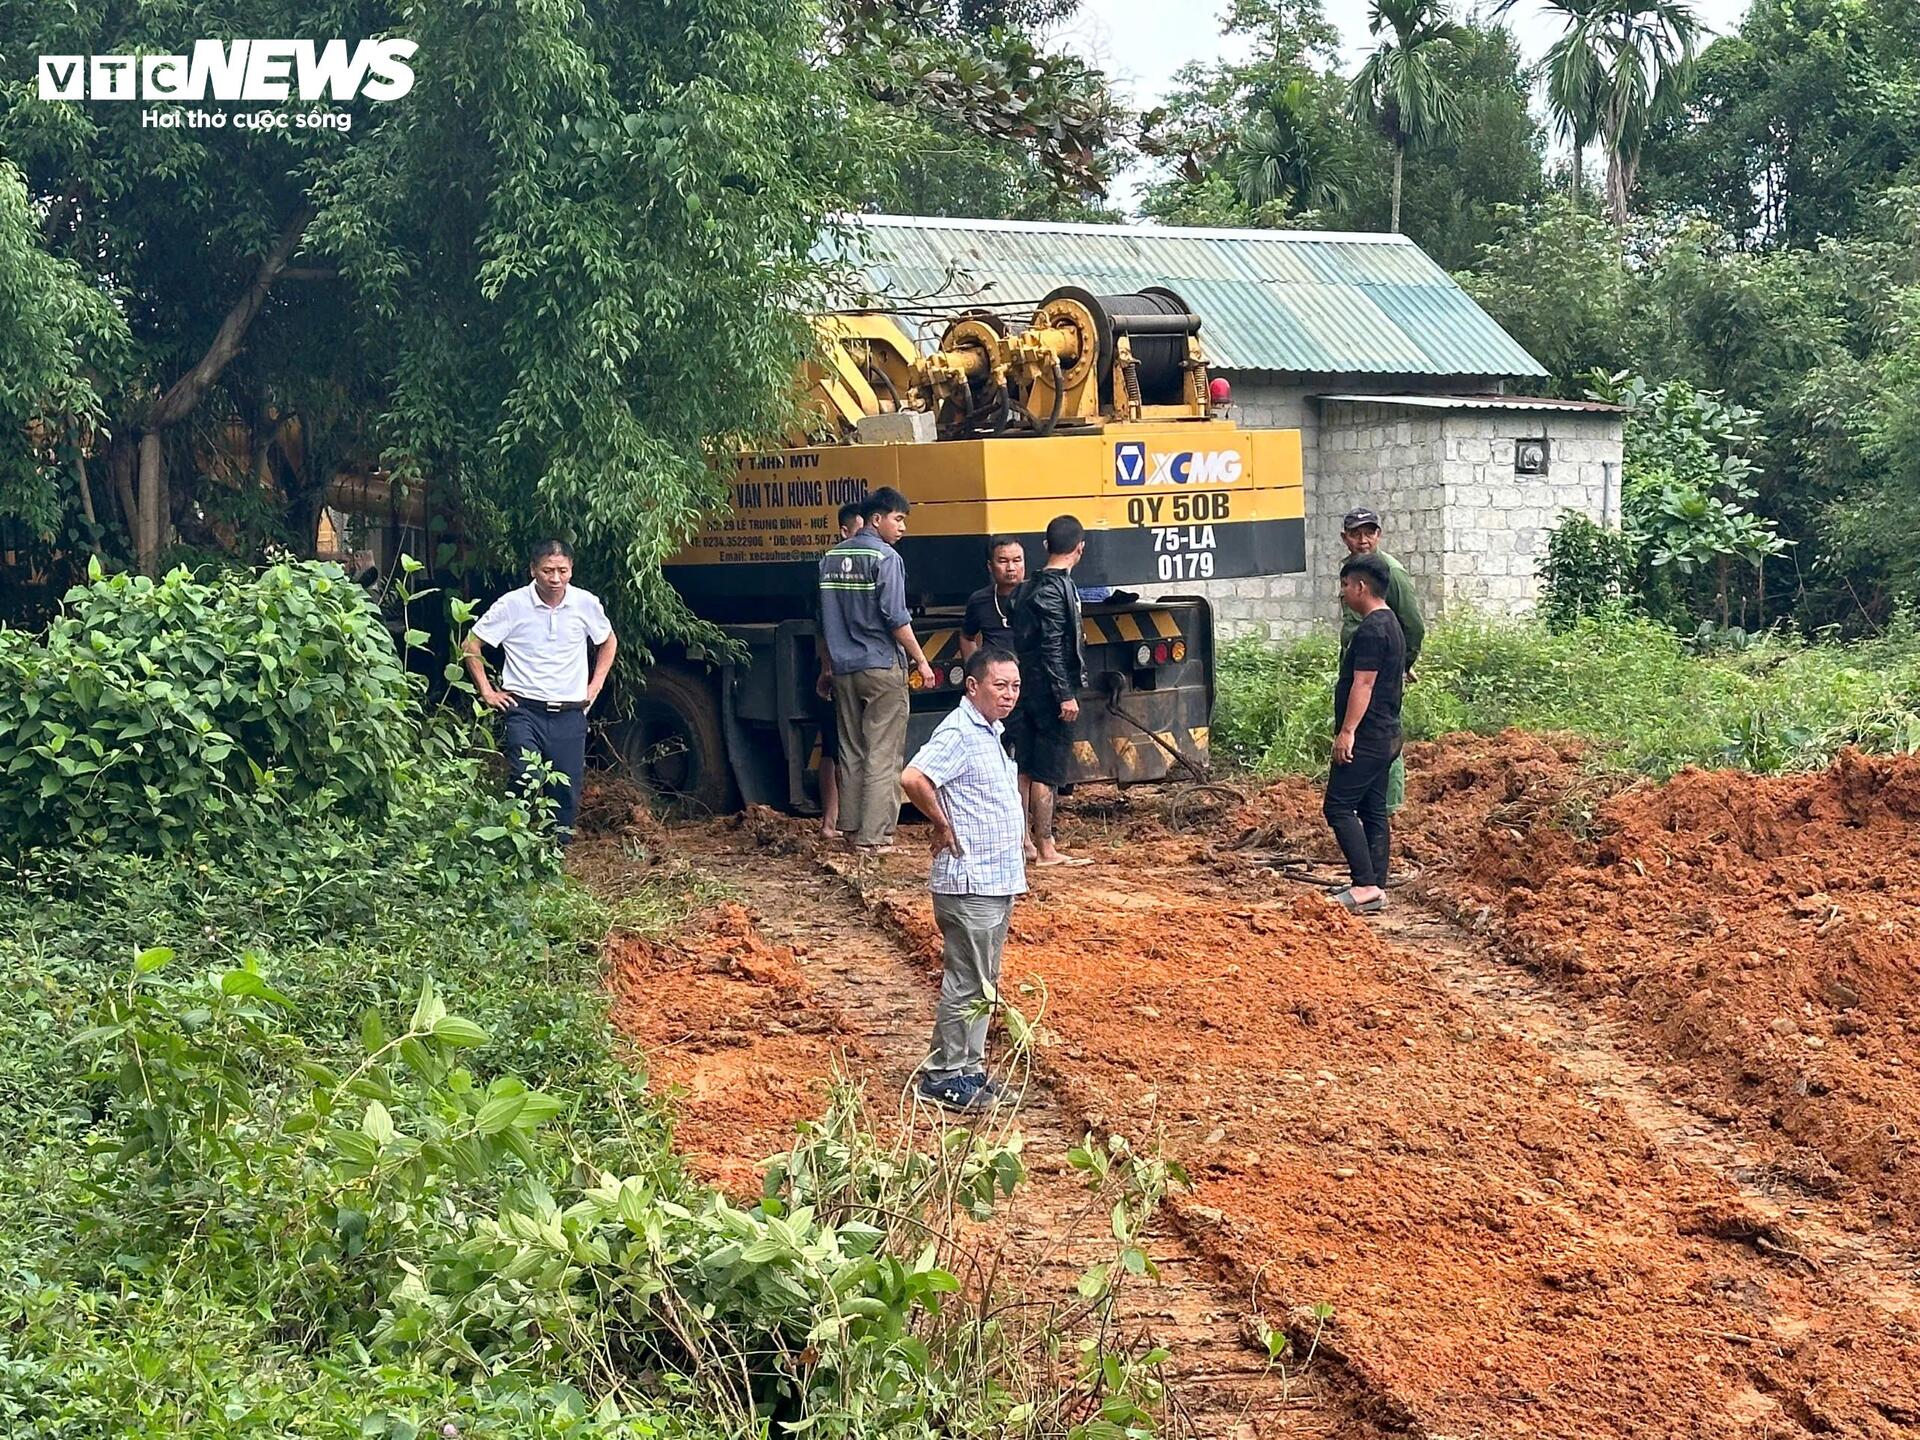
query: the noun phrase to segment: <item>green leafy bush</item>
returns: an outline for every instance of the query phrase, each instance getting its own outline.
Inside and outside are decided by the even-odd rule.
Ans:
[[[204,582],[179,569],[157,582],[141,576],[99,574],[69,593],[62,612],[41,636],[0,629],[0,765],[14,802],[0,811],[0,835],[19,847],[66,841],[160,849],[269,823],[290,804],[376,819],[388,808],[421,749],[414,686],[372,601],[334,565],[281,563],[257,575],[229,571]]]
[[[1775,523],[1754,511],[1758,414],[1678,379],[1656,385],[1628,372],[1594,372],[1590,377],[1589,397],[1626,407],[1622,483],[1622,552],[1632,558],[1634,598],[1656,618],[1682,629],[1712,617],[1723,625],[1747,616],[1745,574],[1788,548]]]
[[[1545,559],[1540,567],[1541,593],[1537,610],[1542,621],[1552,630],[1564,630],[1584,617],[1621,607],[1629,594],[1639,547],[1634,538],[1600,525],[1582,511],[1568,511],[1548,535]]]
[[[1428,739],[1456,731],[1491,733],[1510,727],[1575,734],[1594,743],[1603,762],[1664,776],[1688,765],[1774,771],[1823,766],[1842,745],[1906,754],[1920,748],[1920,630],[1905,620],[1874,641],[1849,646],[1809,643],[1783,635],[1752,636],[1736,647],[1697,648],[1651,620],[1603,610],[1556,630],[1538,622],[1451,618],[1429,627],[1416,683],[1407,689],[1403,719],[1408,739]],[[1263,773],[1314,773],[1325,768],[1330,750],[1335,647],[1329,638],[1312,637],[1283,648],[1244,640],[1223,651],[1215,739],[1230,758]]]
[[[423,711],[376,614],[336,571],[280,565],[257,577],[92,582],[44,638],[6,636],[0,659],[23,683],[8,715],[9,763],[40,798],[0,866],[0,1154],[0,1434],[25,1440],[133,1440],[188,1434],[213,1440],[416,1440],[453,1434],[497,1440],[704,1440],[780,1432],[896,1440],[948,1434],[1149,1435],[1164,1352],[1102,1344],[1118,1286],[1153,1269],[1140,1235],[1175,1169],[1110,1145],[1074,1152],[1115,1238],[1081,1289],[1091,1332],[1070,1375],[1053,1365],[1060,1336],[1007,1320],[986,1294],[959,1303],[957,1217],[989,1217],[1024,1176],[1017,1131],[878,1141],[846,1092],[773,1169],[761,1201],[742,1208],[684,1177],[643,1074],[616,1053],[597,965],[609,912],[564,877],[533,812],[498,793],[458,715]],[[671,877],[621,898],[622,924],[672,923],[703,896]]]

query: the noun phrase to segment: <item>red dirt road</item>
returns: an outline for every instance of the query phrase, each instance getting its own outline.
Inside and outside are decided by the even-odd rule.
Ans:
[[[1905,826],[1920,764],[1777,782],[1703,775],[1606,799],[1568,750],[1506,736],[1415,751],[1405,848],[1428,868],[1422,884],[1500,947],[1474,943],[1399,890],[1390,923],[1374,929],[1257,864],[1261,851],[1319,849],[1317,806],[1302,786],[1278,786],[1210,834],[1173,835],[1151,814],[1082,820],[1069,835],[1097,859],[1090,870],[1042,872],[1016,916],[1007,962],[1008,996],[1044,1026],[1037,1068],[1071,1113],[1144,1140],[1157,1135],[1197,1182],[1175,1207],[1186,1237],[1278,1317],[1323,1300],[1336,1309],[1330,1344],[1360,1385],[1411,1431],[1436,1436],[1892,1436],[1920,1432],[1920,1266],[1909,1165],[1914,966],[1907,895],[1920,904],[1920,865]],[[737,1147],[758,1136],[731,1113],[702,1142],[697,1101],[728,1093],[723,1068],[674,1036],[700,1031],[707,943],[619,963],[620,1019],[691,1092],[683,1141]],[[857,883],[935,978],[923,855],[913,843]],[[829,883],[784,821],[683,837],[694,847],[752,848],[802,895]],[[741,1102],[771,1128],[771,1152],[805,1096],[763,1090]],[[791,1064],[824,1073],[832,1036],[805,1036]],[[751,970],[753,943],[730,918],[715,933]]]
[[[1554,831],[1488,832],[1468,863],[1439,887],[1457,909],[1485,920],[1503,948],[1583,995],[1605,997],[1647,1046],[1686,1065],[1677,1083],[1700,1109],[1768,1139],[1775,1167],[1818,1194],[1840,1196],[1855,1205],[1863,1225],[1920,1225],[1920,803],[1920,761],[1869,760],[1849,753],[1823,774],[1765,779],[1696,771],[1607,802],[1587,823],[1585,840]]]

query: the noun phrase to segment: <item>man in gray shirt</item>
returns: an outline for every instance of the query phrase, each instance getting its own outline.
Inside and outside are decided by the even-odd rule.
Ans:
[[[859,852],[875,855],[890,850],[901,804],[898,782],[904,758],[910,695],[902,655],[917,667],[922,685],[933,686],[936,677],[913,632],[906,602],[904,567],[894,545],[905,535],[909,501],[895,489],[883,487],[869,495],[863,507],[865,527],[825,554],[819,568],[821,615],[839,734],[840,831]]]

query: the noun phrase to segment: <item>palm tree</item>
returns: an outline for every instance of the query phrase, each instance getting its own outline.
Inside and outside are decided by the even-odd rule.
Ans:
[[[1571,145],[1571,193],[1577,209],[1582,198],[1585,151],[1600,132],[1603,103],[1601,67],[1592,27],[1594,18],[1609,0],[1547,0],[1547,8],[1566,15],[1566,32],[1548,51],[1546,62],[1546,99],[1558,133]],[[1509,0],[1497,13],[1503,14],[1513,3]]]
[[[1547,52],[1548,101],[1562,132],[1574,143],[1574,196],[1579,197],[1582,148],[1593,139],[1600,140],[1608,155],[1607,197],[1610,217],[1623,227],[1645,137],[1653,124],[1676,113],[1682,103],[1702,27],[1687,0],[1544,0],[1547,9],[1566,16],[1566,30]],[[1515,2],[1506,0],[1501,13]]]
[[[1681,0],[1614,0],[1607,10],[1608,62],[1603,88],[1602,138],[1609,155],[1608,190],[1609,211],[1616,225],[1626,225],[1628,198],[1634,186],[1644,140],[1654,125],[1678,112],[1686,97],[1701,27],[1690,5]]]
[[[1447,0],[1372,0],[1368,32],[1378,38],[1384,29],[1392,32],[1366,60],[1350,87],[1354,114],[1380,126],[1393,146],[1391,229],[1399,231],[1405,146],[1411,141],[1436,138],[1454,125],[1458,111],[1457,99],[1439,68],[1440,61],[1462,31],[1451,19]]]
[[[1228,159],[1229,174],[1242,201],[1253,209],[1277,202],[1289,212],[1343,209],[1349,201],[1351,177],[1346,159],[1325,121],[1313,88],[1303,79],[1295,79],[1269,98],[1267,107],[1246,126]]]

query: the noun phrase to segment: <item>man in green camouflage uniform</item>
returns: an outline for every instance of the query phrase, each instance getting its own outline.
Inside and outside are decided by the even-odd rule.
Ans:
[[[1411,685],[1426,630],[1411,578],[1399,561],[1379,548],[1381,525],[1379,514],[1367,508],[1355,508],[1344,517],[1341,535],[1349,555],[1373,554],[1386,563],[1391,578],[1385,599],[1404,631],[1406,647],[1406,683]],[[1396,813],[1403,805],[1405,790],[1404,759],[1396,756],[1390,769],[1387,800],[1389,814]],[[1341,653],[1345,651],[1363,617],[1343,604],[1341,626]]]

